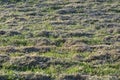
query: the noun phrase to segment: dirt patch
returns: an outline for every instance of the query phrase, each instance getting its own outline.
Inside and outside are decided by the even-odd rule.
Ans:
[[[65,20],[67,21],[51,21],[52,26],[53,25],[57,25],[55,26],[60,25],[75,25],[76,24],[75,21],[69,20]]]
[[[0,35],[2,35],[6,34],[6,31],[0,30]]]
[[[0,50],[1,52],[10,53],[20,52],[20,50],[14,47],[6,46],[8,47],[1,47]]]
[[[102,76],[97,76],[83,75],[78,74],[74,75],[62,75],[62,78],[61,76],[59,80],[118,80],[120,79],[116,76],[106,76],[100,77]]]
[[[15,79],[22,80],[52,80],[52,79],[49,75],[39,74],[32,73],[28,72],[23,72],[25,73],[14,74],[15,76],[4,75],[0,75],[0,80],[14,80],[12,79],[17,80]]]
[[[70,15],[63,15],[59,17],[59,19],[64,20],[70,20],[71,19]]]
[[[89,46],[90,45],[88,45],[84,43],[80,41],[82,40],[68,40],[68,42],[67,40],[63,46],[64,46],[64,50],[65,49],[71,50],[79,52],[90,51],[91,50]]]
[[[87,77],[89,76],[85,75],[75,74],[77,75],[65,75],[59,78],[61,79],[58,80],[87,80],[88,78]]]
[[[68,37],[76,37],[87,36],[88,37],[93,35],[93,33],[90,33],[78,31],[72,31],[70,32],[69,32],[65,35]]]
[[[39,48],[33,47],[25,47],[27,48],[23,48],[23,52],[25,53],[28,52],[26,53],[35,52],[39,52],[41,50]]]
[[[4,67],[3,66],[3,62],[4,63],[10,60],[10,57],[6,55],[2,55],[1,53],[0,58],[0,68]],[[1,76],[0,79],[1,80]]]
[[[21,35],[21,33],[17,31],[10,31],[6,34],[9,36]]]
[[[0,75],[0,80],[8,80],[7,77],[8,76]]]
[[[9,56],[5,55],[0,55],[0,63],[6,62],[6,61],[10,60]]]
[[[110,49],[111,47],[111,45],[93,45],[89,47],[92,49]]]
[[[31,73],[28,74],[27,72],[27,74],[23,73],[21,74],[20,75],[20,79],[29,80],[52,80],[52,78],[51,77],[47,75],[43,75]]]
[[[16,47],[10,47],[6,49],[6,52],[11,53],[20,52],[20,50],[15,48]]]
[[[99,63],[97,64],[103,64],[107,62],[113,62],[114,60],[112,58],[111,54],[107,53],[104,54],[92,56],[88,59],[85,61],[90,62],[94,62],[95,60],[95,64]]]
[[[120,35],[118,34],[119,35],[109,36],[105,36],[103,40],[103,42],[107,43],[105,44],[110,43],[114,43],[118,41],[119,43],[120,39]]]
[[[52,41],[51,40],[46,38],[42,38],[42,39],[35,40],[36,44],[36,46],[47,46],[52,45]]]
[[[25,57],[15,58],[10,60],[10,65],[11,69],[13,67],[15,68],[13,69],[22,70],[29,68],[34,68],[32,67],[36,68],[35,67],[41,68],[45,68],[49,66],[48,62],[52,59],[48,57],[31,56],[23,56]]]
[[[56,12],[59,14],[67,14],[76,13],[77,11],[75,9],[71,8],[63,8],[65,9],[61,9]]]
[[[58,38],[59,36],[59,34],[55,31],[42,31],[36,36],[43,37],[47,37],[47,38],[51,37]]]
[[[51,49],[54,47],[50,46],[52,47],[48,46],[42,46],[38,47],[26,47],[22,49],[22,52],[27,53],[35,52],[39,52],[43,53],[51,51]]]

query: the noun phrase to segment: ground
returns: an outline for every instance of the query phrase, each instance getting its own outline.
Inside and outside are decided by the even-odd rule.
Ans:
[[[17,0],[1,0],[0,3],[0,80],[119,80],[120,78],[120,0]]]

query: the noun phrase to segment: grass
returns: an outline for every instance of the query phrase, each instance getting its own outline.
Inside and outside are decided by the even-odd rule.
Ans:
[[[59,76],[64,74],[68,75],[71,74],[76,75],[74,74],[88,75],[91,77],[97,75],[95,76],[100,76],[102,77],[107,75],[110,76],[115,76],[119,78],[120,73],[119,52],[119,40],[115,40],[117,35],[119,39],[119,11],[120,13],[119,6],[119,0],[117,1],[113,1],[113,0],[102,2],[98,1],[94,2],[96,1],[89,2],[89,0],[81,2],[82,1],[69,1],[65,0],[61,1],[55,0],[48,0],[44,1],[38,0],[29,0],[25,3],[24,0],[19,0],[19,2],[16,2],[16,0],[9,0],[9,2],[0,4],[0,12],[2,12],[0,15],[0,71],[0,76],[4,76],[9,80],[18,80],[20,79],[15,77],[17,76],[15,75],[19,75],[19,77],[24,77],[19,74],[25,74],[23,73],[29,74],[29,72],[34,74],[34,75],[38,74],[42,74],[42,75],[46,74],[53,78],[54,80],[58,80]],[[33,52],[32,51],[27,53],[24,52],[23,49],[30,46],[44,50],[42,47],[54,47],[53,49],[47,50],[50,52],[45,52],[45,53],[37,51]],[[99,53],[106,54],[111,54],[113,55],[109,58],[114,60],[114,64],[113,62],[107,62],[103,59],[99,60],[100,59],[91,60],[92,57],[94,57],[98,55],[102,55]],[[46,61],[47,58],[53,59],[46,62],[48,63],[44,62],[47,66],[44,68],[38,66],[39,64],[34,65],[35,63],[31,64],[31,66],[27,65],[32,61],[35,62],[37,61],[42,62],[41,59]],[[18,64],[26,61],[26,63],[26,65],[22,67],[17,65],[11,64],[11,62],[9,62],[15,58],[17,58]],[[109,41],[104,41],[105,38],[110,36],[114,37],[113,38],[114,42],[110,42],[110,45],[105,43]],[[11,52],[7,51],[12,47],[21,51],[21,52],[15,51],[17,52]],[[14,31],[22,33],[19,35],[14,35],[14,34],[10,36],[10,31]],[[57,12],[64,8],[68,12],[66,13],[60,14]],[[90,50],[76,51],[80,48],[84,49],[87,45]],[[78,11],[74,13],[69,13],[69,10],[71,10],[67,8],[71,8],[76,10]],[[10,60],[3,60],[5,59],[3,55],[4,55],[10,58]],[[30,58],[31,56],[31,60],[27,61],[26,60],[28,55]],[[2,35],[1,31],[5,31],[7,33],[3,34]],[[98,48],[98,47],[102,45],[103,45],[103,49],[102,47]],[[26,18],[26,21],[21,20]],[[75,25],[70,23],[75,22]],[[91,48],[93,47],[97,47],[95,49]],[[43,57],[41,58],[36,59],[38,58],[37,57]],[[66,16],[70,17],[71,18],[67,18]],[[56,22],[55,25],[52,23]],[[17,62],[16,60],[12,63]],[[40,33],[44,35],[39,35]],[[90,60],[88,63],[87,60]],[[100,63],[100,62],[104,62],[105,63]],[[103,10],[103,6],[105,7]],[[45,33],[43,32],[41,31],[45,31]],[[118,57],[114,57],[114,55],[116,56]],[[105,56],[109,57],[108,55]],[[88,34],[91,33],[91,35]],[[76,5],[73,4],[78,4]],[[13,24],[18,24],[16,25]],[[81,44],[86,44],[84,45]]]

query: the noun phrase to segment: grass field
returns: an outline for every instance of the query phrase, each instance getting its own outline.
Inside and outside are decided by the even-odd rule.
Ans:
[[[0,80],[120,80],[120,0],[1,0],[0,3]]]

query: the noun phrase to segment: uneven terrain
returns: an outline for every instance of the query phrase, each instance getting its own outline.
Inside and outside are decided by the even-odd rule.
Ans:
[[[1,0],[0,3],[0,80],[120,80],[120,0],[17,0]]]

